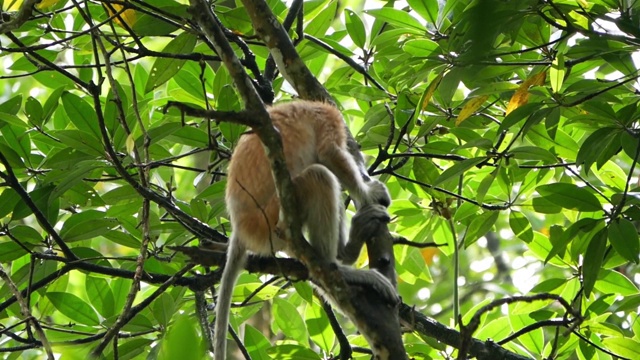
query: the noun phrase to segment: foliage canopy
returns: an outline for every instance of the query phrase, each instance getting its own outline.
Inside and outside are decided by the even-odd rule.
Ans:
[[[639,227],[640,217],[640,125],[639,92],[640,2],[617,0],[446,0],[412,0],[382,4],[360,1],[270,1],[267,5],[287,26],[301,59],[335,99],[369,161],[371,173],[387,183],[393,198],[391,229],[401,238],[394,248],[400,295],[415,311],[460,330],[459,343],[450,344],[439,327],[428,331],[419,323],[403,336],[408,355],[417,359],[456,357],[464,339],[492,340],[508,351],[504,358],[603,359],[640,359]],[[5,358],[35,358],[56,353],[64,359],[84,357],[114,329],[118,337],[103,352],[104,358],[162,358],[201,359],[206,351],[207,332],[192,319],[205,322],[221,254],[187,252],[200,239],[223,241],[229,231],[224,205],[225,168],[235,143],[246,129],[236,124],[183,116],[176,108],[162,109],[171,100],[207,110],[238,111],[243,108],[230,74],[190,16],[188,0],[121,1],[3,0],[0,27],[0,262],[0,353]],[[243,274],[235,291],[232,327],[242,326],[241,347],[254,358],[320,359],[339,352],[334,329],[308,284],[255,274]],[[293,87],[280,76],[241,2],[217,1],[213,11],[264,100],[284,101],[296,95]],[[348,322],[341,321],[352,347],[368,346]],[[247,322],[257,312],[271,316],[272,322]],[[202,264],[193,266],[185,251]],[[356,351],[354,358],[370,357]]]

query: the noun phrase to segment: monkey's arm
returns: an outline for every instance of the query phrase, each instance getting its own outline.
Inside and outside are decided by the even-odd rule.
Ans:
[[[369,204],[379,204],[387,207],[391,204],[391,199],[386,187],[383,183],[377,180],[369,178],[363,178],[354,159],[348,151],[335,144],[329,144],[322,147],[318,153],[319,161],[329,169],[339,180],[342,186],[349,192],[350,196],[356,200],[356,206],[358,209]]]

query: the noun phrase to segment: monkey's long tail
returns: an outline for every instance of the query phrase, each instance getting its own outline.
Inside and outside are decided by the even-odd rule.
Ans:
[[[238,277],[246,262],[247,257],[247,253],[243,246],[239,244],[239,239],[234,238],[235,234],[232,234],[227,252],[227,259],[218,291],[214,335],[214,360],[226,360],[226,340],[229,321],[232,293]]]

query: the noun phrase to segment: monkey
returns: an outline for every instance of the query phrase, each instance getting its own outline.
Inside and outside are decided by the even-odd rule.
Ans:
[[[362,175],[353,157],[347,150],[347,131],[341,114],[338,109],[326,103],[297,100],[268,108],[271,119],[281,136],[286,164],[293,181],[294,193],[299,201],[303,226],[310,244],[323,260],[335,263],[345,247],[346,234],[341,193],[341,186],[345,188],[354,200],[357,208],[371,204],[380,204],[386,209],[392,200],[383,182]],[[280,202],[277,194],[271,167],[260,139],[252,132],[241,137],[232,155],[228,168],[225,198],[232,229],[225,265],[218,292],[214,334],[214,360],[226,360],[226,341],[232,292],[240,272],[244,267],[249,252],[256,255],[272,256],[278,251],[287,251],[285,241],[279,237]],[[369,286],[389,302],[396,303],[399,299],[394,287],[388,279],[375,270],[358,270],[342,264],[337,264],[347,283]],[[348,258],[351,263],[356,259]]]

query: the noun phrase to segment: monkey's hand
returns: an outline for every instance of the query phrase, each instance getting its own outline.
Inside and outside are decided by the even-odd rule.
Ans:
[[[386,302],[392,305],[397,305],[400,301],[400,299],[395,288],[387,278],[376,270],[362,270],[354,269],[341,264],[340,268],[345,280],[349,284],[367,286],[373,289]]]
[[[388,192],[386,185],[380,181],[376,179],[370,179],[370,181],[366,182],[367,190],[358,209],[364,206],[373,204],[377,204],[381,205],[385,207],[389,207],[391,203],[391,198]]]
[[[348,242],[339,249],[338,259],[344,264],[352,265],[357,259],[365,242],[379,234],[383,230],[382,226],[390,222],[390,217],[385,206],[377,204],[365,206],[360,208],[352,219],[351,227]]]

